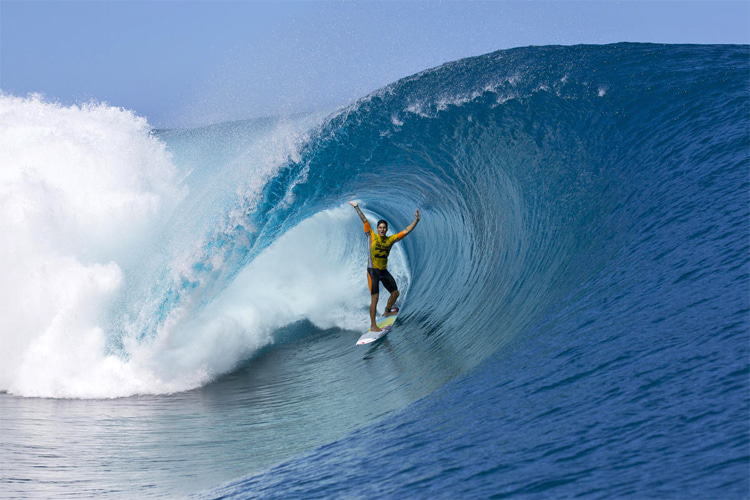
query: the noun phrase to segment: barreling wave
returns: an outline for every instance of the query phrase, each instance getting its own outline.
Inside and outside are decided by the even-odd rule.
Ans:
[[[223,463],[261,467],[328,441],[427,395],[493,356],[495,361],[474,372],[491,402],[497,399],[497,357],[511,347],[531,363],[554,351],[553,361],[588,351],[586,346],[566,348],[566,335],[600,345],[591,325],[599,324],[608,342],[636,339],[624,320],[669,337],[678,330],[686,337],[671,341],[672,356],[704,335],[732,346],[735,379],[747,374],[747,345],[736,345],[747,329],[749,104],[747,47],[726,46],[669,46],[618,44],[608,46],[536,47],[508,50],[450,63],[394,83],[329,116],[309,115],[222,124],[197,129],[153,131],[144,120],[127,111],[100,104],[66,107],[34,97],[0,96],[0,150],[0,228],[9,243],[0,247],[0,390],[14,395],[68,398],[110,398],[144,394],[170,394],[200,387],[221,396],[225,409],[241,408],[241,426],[253,426],[253,457],[241,445],[222,451]],[[402,289],[403,306],[397,330],[384,342],[361,352],[353,344],[367,320],[366,251],[360,222],[346,202],[356,198],[371,219],[386,218],[394,231],[409,224],[417,207],[424,213],[418,228],[395,247],[388,264]],[[550,365],[562,387],[606,370]],[[516,367],[530,393],[557,393],[557,386]],[[621,354],[599,366],[639,371],[638,358]],[[248,482],[279,494],[274,471]],[[461,400],[460,394],[479,390],[467,382],[442,397]],[[391,429],[394,434],[421,421],[427,400],[414,418]],[[378,378],[365,397],[356,380]],[[583,392],[571,392],[565,398],[582,402]],[[464,401],[481,413],[489,407]],[[525,398],[511,393],[510,405]],[[710,318],[694,329],[695,318]],[[392,491],[398,497],[417,490]]]
[[[459,373],[477,364],[592,277],[615,256],[636,226],[637,214],[658,200],[641,186],[660,185],[691,156],[706,155],[705,134],[684,116],[702,117],[722,102],[723,123],[741,123],[745,87],[730,79],[713,94],[695,100],[656,98],[724,82],[722,75],[741,66],[743,52],[707,47],[726,68],[689,74],[684,60],[695,57],[695,48],[617,45],[606,47],[540,48],[505,51],[445,65],[389,85],[320,123],[320,117],[227,124],[196,130],[149,133],[143,120],[102,105],[68,109],[39,100],[4,97],[6,119],[12,127],[17,110],[36,108],[48,114],[33,124],[5,182],[7,207],[38,201],[39,213],[20,208],[21,218],[5,218],[11,232],[25,232],[10,252],[34,249],[15,268],[39,277],[52,254],[67,265],[32,283],[6,279],[8,293],[28,297],[43,294],[43,314],[7,300],[9,323],[3,331],[23,331],[25,340],[4,333],[17,348],[7,366],[2,389],[29,395],[99,397],[183,390],[203,384],[231,370],[273,339],[275,330],[305,318],[320,325],[356,329],[364,320],[357,226],[339,207],[354,197],[374,214],[388,218],[394,228],[406,225],[417,206],[426,214],[415,235],[403,242],[403,254],[394,265],[408,282],[405,326],[413,325],[428,343],[437,343]],[[70,344],[62,352],[52,347],[75,335],[101,369],[117,373],[105,388],[77,383],[93,374],[79,371],[80,348]],[[285,234],[307,250],[291,258],[274,257],[271,246]],[[41,365],[62,367],[43,382],[26,380]],[[263,300],[272,282],[300,293]],[[66,140],[50,141],[49,135],[72,123],[79,125]],[[743,144],[743,128],[725,132],[721,141]],[[267,278],[258,281],[254,263],[265,252]],[[36,158],[29,152],[36,148],[62,159]],[[56,179],[71,171],[81,179]],[[18,264],[18,257],[9,254],[3,261]],[[320,282],[331,279],[335,282],[320,290]]]
[[[605,47],[547,47],[510,50],[448,64],[397,82],[331,119],[294,164],[307,178],[293,192],[314,211],[349,197],[360,197],[364,205],[405,225],[415,204],[424,210],[423,223],[404,243],[411,279],[400,332],[392,337],[394,365],[375,385],[390,385],[389,376],[396,371],[400,388],[412,386],[415,373],[427,392],[485,360],[480,366],[407,409],[310,452],[207,493],[208,497],[395,497],[434,498],[571,497],[746,497],[748,493],[748,340],[750,301],[750,181],[750,71],[747,46],[664,46],[619,44]]]

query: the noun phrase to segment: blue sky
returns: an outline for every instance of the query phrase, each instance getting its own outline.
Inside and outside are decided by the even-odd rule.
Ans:
[[[19,96],[34,92],[64,103],[100,101],[135,110],[156,127],[190,126],[251,117],[327,109],[349,102],[402,77],[445,62],[507,48],[532,45],[630,42],[686,43],[750,43],[750,1],[637,1],[633,0],[569,1],[332,2],[326,1],[273,2],[267,1],[26,1],[0,0],[0,90]]]

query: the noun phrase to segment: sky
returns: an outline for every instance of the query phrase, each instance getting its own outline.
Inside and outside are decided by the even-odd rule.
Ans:
[[[303,112],[334,110],[398,79],[450,61],[508,48],[537,45],[601,44],[623,42],[750,44],[750,1],[693,0],[643,1],[634,0],[482,1],[228,1],[166,0],[144,1],[37,1],[0,0],[0,92],[17,96],[40,93],[48,100],[70,105],[93,101],[134,110],[154,127],[189,127],[224,121]]]

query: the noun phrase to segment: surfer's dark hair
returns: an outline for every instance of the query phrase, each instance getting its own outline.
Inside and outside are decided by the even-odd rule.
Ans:
[[[388,228],[388,224],[386,220],[382,219],[378,221],[376,225],[376,228],[379,227],[379,226],[381,223],[386,225],[386,229]]]

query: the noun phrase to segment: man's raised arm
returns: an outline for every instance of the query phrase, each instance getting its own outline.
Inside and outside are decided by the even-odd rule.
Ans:
[[[367,223],[368,221],[366,217],[362,212],[358,206],[358,203],[354,201],[349,201],[348,203],[354,207],[363,223]]]
[[[404,236],[408,235],[417,225],[421,217],[421,213],[420,215],[419,209],[416,209],[415,215],[415,219],[408,227],[403,230]]]

